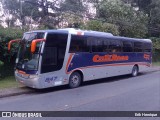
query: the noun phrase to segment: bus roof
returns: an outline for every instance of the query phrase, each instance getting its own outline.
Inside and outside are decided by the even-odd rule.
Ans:
[[[77,34],[77,32],[80,32],[86,34],[87,33],[91,35],[96,34],[101,35],[114,36],[110,33],[95,31],[88,30],[90,31],[77,29],[71,28],[63,28],[65,29],[60,29],[46,30],[39,30],[26,32],[26,33],[37,32],[48,32],[46,33],[53,32],[68,32],[72,34]]]
[[[114,36],[113,34],[109,33],[96,31],[88,30],[84,30],[72,28],[63,28],[65,29],[60,29],[46,30],[39,30],[27,32],[25,33],[38,32],[43,32],[48,33],[52,32],[65,33],[75,34],[80,35],[84,35],[98,37],[105,37],[109,38],[128,40],[132,41],[147,42],[153,42],[149,39],[145,39],[135,38],[124,37],[118,36]]]
[[[114,36],[114,39],[118,39],[127,40],[141,42],[153,42],[149,39],[134,38],[124,37],[118,36]]]
[[[63,29],[58,29],[61,30],[65,30],[69,31],[69,33],[73,34],[77,34],[77,31],[79,33],[80,32],[85,35],[85,34],[90,35],[94,35],[107,36],[113,36],[113,34],[105,32],[94,31],[90,30],[85,30],[70,28],[65,28]]]

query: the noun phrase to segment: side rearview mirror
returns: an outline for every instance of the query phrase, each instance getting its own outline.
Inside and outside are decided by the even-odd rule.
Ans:
[[[20,42],[21,39],[17,39],[15,40],[11,40],[8,44],[8,51],[10,51],[12,43],[13,43],[17,42],[16,43]]]
[[[31,52],[34,53],[36,49],[36,46],[38,42],[45,42],[47,40],[43,39],[36,39],[32,41],[31,46]]]

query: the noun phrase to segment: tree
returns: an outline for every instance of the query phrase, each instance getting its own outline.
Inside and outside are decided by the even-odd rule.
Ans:
[[[89,21],[85,24],[84,24],[82,28],[85,29],[89,30],[93,30],[98,31],[107,32],[111,33],[115,35],[119,35],[119,31],[118,26],[114,25],[115,24],[106,23],[96,20],[91,20]]]
[[[159,15],[160,11],[160,0],[121,0],[125,2],[130,1],[129,4],[130,4],[135,7],[138,7],[138,10],[144,12],[148,17],[149,18],[148,23],[148,35],[151,36],[159,37],[160,35],[159,30],[160,32],[160,16],[159,18],[160,14]]]
[[[76,14],[80,14],[84,12],[85,12],[85,7],[83,5],[83,1],[81,0],[65,0],[65,1],[61,3],[60,8],[61,6],[61,11],[65,12],[63,11],[68,12],[72,12]]]
[[[59,7],[59,3],[61,0],[58,1],[58,4],[57,1],[57,0],[22,0],[3,0],[3,7],[5,14],[7,13],[17,20],[17,19],[20,20],[21,24],[21,27],[26,28],[26,26],[29,30],[30,23],[31,24],[35,23],[37,25],[44,26],[50,28],[54,28],[59,24],[61,16],[61,13]],[[15,24],[15,21],[14,22]]]
[[[160,29],[160,0],[152,0],[152,4],[151,2],[149,9],[150,9],[150,12],[148,13],[150,18],[149,23],[149,29],[148,27],[150,34],[150,36],[159,37],[160,37],[160,31],[159,33]]]
[[[100,5],[99,12],[99,18],[104,20],[105,21],[116,25],[119,26],[120,35],[122,36],[137,37],[145,37],[147,33],[147,27],[146,27],[148,23],[148,18],[143,12],[139,11],[138,11],[134,9],[130,6],[118,0],[114,0],[110,1],[103,0]]]
[[[103,23],[102,27],[102,31],[112,33],[114,35],[120,35],[119,28],[117,25],[109,23]]]
[[[11,21],[12,25],[11,27],[17,26],[16,25],[16,21],[18,20],[22,23],[18,25],[22,28],[23,28],[23,27],[28,25],[29,23],[27,21],[28,17],[31,16],[32,11],[33,9],[37,11],[38,11],[38,7],[32,6],[31,4],[24,2],[26,1],[18,0],[2,0],[3,7],[4,11],[4,16],[11,16],[11,19],[7,19],[6,21],[8,25],[9,28],[9,24]],[[37,2],[39,1],[37,0],[36,0]],[[27,0],[30,1],[32,0]]]
[[[84,25],[82,28],[84,29],[98,31],[102,31],[102,27],[103,23],[101,21],[95,20],[91,20],[89,21],[85,24]]]
[[[83,23],[83,17],[72,13],[63,13],[62,16],[61,25],[58,27],[63,28],[71,27],[70,28],[72,27],[75,28],[80,28]]]
[[[136,4],[140,11],[142,11],[148,14],[149,14],[150,10],[150,5],[153,0],[133,0],[135,4]]]
[[[86,7],[84,3],[83,5],[83,0],[66,0],[63,2],[61,2],[60,7],[60,9],[62,13],[62,22],[66,23],[68,27],[72,27],[79,28],[83,22],[83,20],[85,16],[86,11]]]

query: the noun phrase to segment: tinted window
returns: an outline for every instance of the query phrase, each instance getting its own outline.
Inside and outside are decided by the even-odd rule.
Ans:
[[[40,39],[44,37],[44,33],[37,33],[36,39]]]
[[[92,52],[103,52],[103,40],[100,38],[93,38],[92,41]]]
[[[104,39],[103,42],[103,52],[108,52],[109,50],[108,49],[109,41],[106,39]]]
[[[72,35],[71,38],[70,51],[71,53],[78,52],[89,52],[90,46],[89,48],[89,43],[86,36],[84,36]]]
[[[151,52],[152,47],[151,43],[145,43],[143,44],[144,48],[144,52]]]
[[[123,41],[123,52],[133,52],[132,42],[127,41]]]
[[[61,69],[63,64],[66,48],[68,34],[58,33],[49,33],[47,36],[47,38],[45,44],[44,50],[42,58],[42,67],[41,72],[43,73],[59,70]]]
[[[137,52],[142,52],[143,50],[143,44],[140,42],[134,42],[134,51]]]
[[[46,47],[44,50],[44,52],[43,59],[44,57],[43,61],[43,65],[57,65],[57,48],[55,47]]]
[[[122,46],[121,41],[117,40],[110,40],[109,43],[109,52],[121,52],[122,50]]]
[[[30,41],[34,39],[40,39],[44,38],[44,33],[42,32],[34,32],[30,33],[25,33],[23,37],[23,40],[27,41],[25,40]]]

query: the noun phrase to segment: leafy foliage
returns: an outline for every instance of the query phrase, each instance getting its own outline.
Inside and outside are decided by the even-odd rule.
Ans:
[[[8,64],[9,63],[14,63],[14,61],[17,51],[17,47],[18,47],[17,45],[13,45],[10,54],[8,51],[8,42],[13,39],[20,38],[22,37],[23,31],[17,29],[3,28],[1,26],[0,31],[0,61],[4,61],[3,62]]]
[[[81,13],[85,12],[85,7],[83,5],[83,1],[81,0],[65,0],[65,1],[61,3],[61,8],[60,6],[62,12],[63,11],[70,11],[74,13]]]
[[[148,31],[146,26],[148,22],[148,18],[143,12],[137,11],[130,6],[125,4],[122,2],[118,0],[109,1],[103,0],[101,4],[100,3],[99,13],[98,17],[105,20],[103,21],[109,22],[118,26],[119,26],[120,34],[120,35],[124,36],[135,37],[145,37]]]
[[[118,26],[117,26],[113,24],[108,23],[104,23],[100,21],[96,20],[92,20],[88,22],[82,27],[83,29],[92,30],[98,31],[107,32],[111,33],[115,35],[119,35],[119,33]]]
[[[102,24],[104,24],[100,21],[94,20],[90,21],[89,21],[86,23],[87,24],[82,27],[85,29],[98,31],[102,31]]]
[[[153,43],[153,47],[155,50],[159,50],[160,52],[160,38],[153,37],[149,38],[151,39]]]
[[[3,7],[6,14],[12,15],[12,20],[14,20],[13,22],[15,23],[15,20],[19,19],[21,23],[22,23],[21,28],[25,28],[25,30],[29,30],[30,25],[31,23],[38,24],[41,28],[41,25],[50,28],[55,28],[53,27],[59,23],[59,16],[62,14],[59,11],[59,7],[58,9],[56,0],[49,1],[47,0],[29,0],[25,1],[21,0],[3,0]]]
[[[14,67],[15,60],[17,52],[17,48],[18,48],[17,44],[13,45],[11,50],[12,51],[8,52],[8,42],[13,39],[17,38],[21,38],[23,33],[23,31],[18,29],[4,28],[0,27],[0,79],[5,77],[8,76],[13,75]]]

